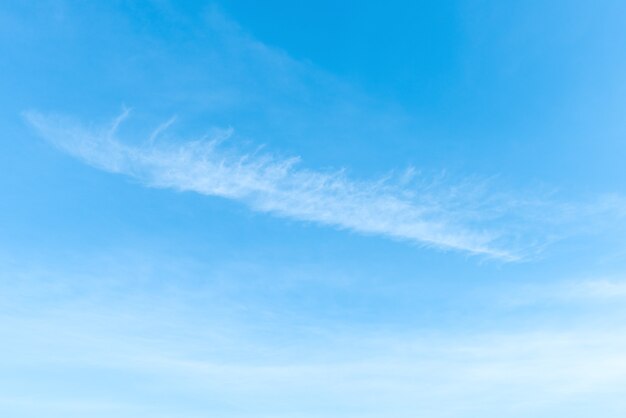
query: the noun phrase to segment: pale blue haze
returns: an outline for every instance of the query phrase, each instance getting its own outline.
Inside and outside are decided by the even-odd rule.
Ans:
[[[626,4],[619,1],[382,1],[65,1],[8,1],[0,4],[0,416],[13,418],[338,417],[360,418],[623,417],[626,410],[626,98]]]

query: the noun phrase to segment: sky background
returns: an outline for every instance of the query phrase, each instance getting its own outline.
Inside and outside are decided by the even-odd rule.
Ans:
[[[620,1],[308,1],[47,1],[4,1],[0,7],[0,413],[8,417],[225,417],[399,417],[622,417],[626,408],[626,103],[626,5]]]

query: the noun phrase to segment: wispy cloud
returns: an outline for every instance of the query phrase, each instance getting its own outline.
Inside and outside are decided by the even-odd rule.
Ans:
[[[94,167],[110,172],[128,175],[152,187],[191,191],[210,196],[217,196],[244,202],[253,210],[270,213],[283,217],[329,225],[366,234],[375,234],[440,248],[459,250],[505,260],[514,260],[519,257],[512,251],[498,247],[493,242],[500,237],[495,231],[468,228],[463,222],[463,212],[458,210],[458,202],[441,192],[410,182],[411,171],[395,180],[387,178],[376,181],[359,181],[351,179],[342,171],[323,172],[300,167],[299,158],[278,158],[268,154],[239,152],[219,144],[233,134],[232,129],[216,130],[210,139],[178,142],[158,140],[157,136],[174,121],[170,120],[156,128],[144,142],[122,141],[118,136],[119,126],[128,115],[126,111],[107,126],[99,128],[89,128],[69,118],[32,112],[25,113],[26,119],[42,137],[67,153]]]
[[[556,280],[549,283],[527,283],[519,286],[509,287],[505,293],[500,296],[505,306],[514,307],[521,307],[531,305],[538,306],[542,305],[554,308],[570,306],[586,306],[594,309],[598,306],[611,307],[620,306],[626,296],[626,281],[621,277],[602,277],[571,280]]]
[[[424,175],[412,168],[384,177],[358,179],[342,170],[320,170],[300,163],[299,158],[280,158],[270,153],[248,152],[241,145],[225,146],[220,142],[234,135],[232,129],[217,130],[206,140],[189,140],[163,141],[177,118],[154,124],[153,130],[140,136],[123,135],[117,130],[128,115],[126,111],[107,126],[99,127],[60,116],[30,112],[26,117],[42,136],[66,152],[97,168],[130,176],[150,186],[190,191],[242,201],[254,210],[294,219],[328,225],[365,234],[375,234],[442,249],[451,249],[506,261],[532,257],[549,242],[562,238],[564,227],[556,231],[555,224],[563,223],[564,213],[575,219],[581,208],[549,205],[536,189],[529,193],[506,192],[507,187],[487,186],[492,180],[468,178],[457,180]],[[133,32],[125,34],[136,43],[130,52],[119,41],[109,44],[104,67],[109,69],[125,53],[131,53],[134,58],[119,64],[124,74],[123,80],[133,80],[136,84],[103,84],[103,89],[120,93],[114,97],[102,96],[102,108],[115,106],[123,100],[130,100],[151,115],[176,114],[195,130],[209,117],[220,126],[234,125],[240,138],[261,143],[294,145],[295,153],[314,160],[326,147],[343,148],[343,155],[323,160],[322,165],[339,167],[351,164],[352,149],[364,150],[370,156],[382,154],[381,161],[394,154],[395,144],[414,143],[424,132],[415,119],[396,103],[383,102],[309,63],[293,59],[285,51],[263,44],[214,9],[185,23],[202,39],[182,55],[179,47],[161,38],[159,31],[145,38]],[[432,173],[446,166],[446,161],[419,161],[410,156],[398,164],[416,164]],[[78,115],[82,110],[69,108],[66,103],[55,108],[68,109],[66,114]],[[381,163],[372,168],[376,171],[393,169]],[[110,82],[109,78],[102,76],[102,83]],[[145,72],[147,68],[161,70]]]

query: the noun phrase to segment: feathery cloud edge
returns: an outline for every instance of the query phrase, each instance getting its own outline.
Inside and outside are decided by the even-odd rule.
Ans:
[[[426,203],[411,197],[416,195],[415,190],[408,194],[405,186],[392,185],[382,181],[355,181],[347,178],[342,171],[324,172],[296,167],[300,158],[279,159],[268,155],[228,152],[218,145],[233,134],[231,129],[217,131],[212,138],[178,143],[156,141],[158,135],[172,124],[173,120],[168,121],[154,130],[147,140],[135,146],[119,140],[117,132],[120,125],[128,116],[127,109],[109,125],[102,128],[89,128],[69,118],[56,115],[47,115],[33,111],[25,112],[23,116],[42,138],[68,154],[95,168],[132,177],[151,187],[190,191],[210,196],[217,196],[243,202],[254,210],[296,220],[307,221],[362,233],[379,235],[437,248],[458,250],[471,254],[507,261],[519,260],[520,256],[514,252],[499,248],[493,244],[498,235],[465,227],[447,213],[446,207],[439,202]]]

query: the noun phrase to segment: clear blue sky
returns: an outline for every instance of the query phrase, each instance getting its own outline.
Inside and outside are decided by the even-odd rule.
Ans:
[[[0,415],[13,418],[262,417],[387,418],[622,417],[626,408],[626,34],[626,5],[619,1],[307,1],[9,1],[0,4],[0,321]]]

